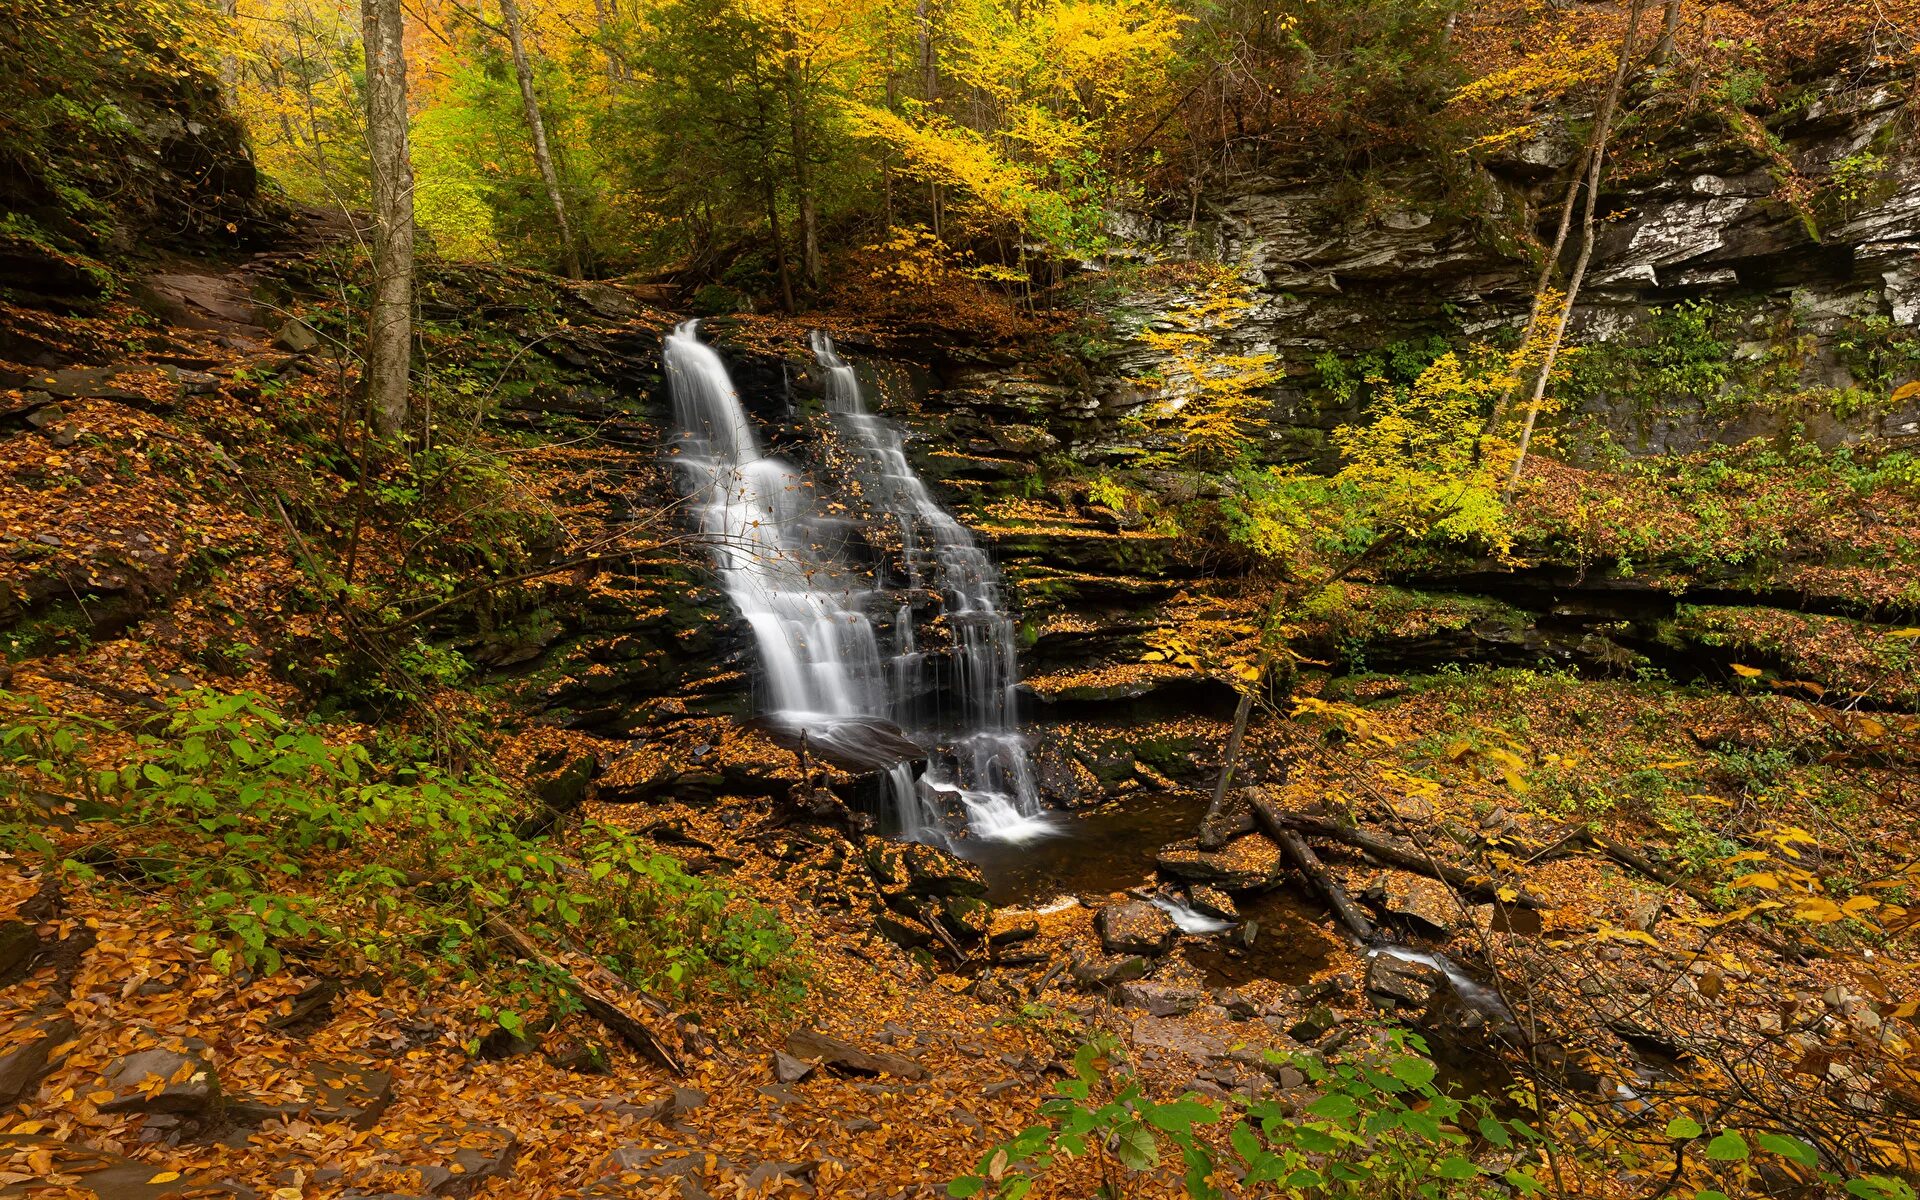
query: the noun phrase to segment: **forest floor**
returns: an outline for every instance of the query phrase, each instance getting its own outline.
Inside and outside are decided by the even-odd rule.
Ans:
[[[1455,1082],[1540,1111],[1587,1194],[1646,1195],[1680,1169],[1667,1117],[1790,1128],[1840,1155],[1871,1139],[1894,1159],[1920,1092],[1908,1067],[1915,981],[1901,935],[1848,918],[1795,925],[1792,913],[1868,894],[1799,879],[1899,880],[1916,853],[1911,716],[1825,701],[1828,691],[1881,694],[1906,637],[1885,622],[1822,626],[1824,643],[1778,623],[1848,620],[1782,610],[1756,633],[1750,615],[1711,631],[1742,669],[1711,685],[1624,670],[1305,670],[1295,713],[1258,726],[1252,753],[1273,780],[1242,798],[1290,818],[1347,821],[1411,855],[1413,868],[1316,838],[1330,876],[1410,948],[1442,951],[1533,1033],[1531,1057],[1508,1053],[1443,972],[1360,951],[1243,803],[1224,851],[1155,844],[1122,862],[1066,833],[1057,871],[1025,878],[988,918],[959,905],[1000,878],[945,857],[907,865],[833,812],[786,805],[792,757],[720,713],[679,712],[643,747],[528,715],[528,697],[585,692],[607,665],[591,656],[475,690],[449,684],[389,706],[390,722],[329,713],[328,738],[484,766],[508,788],[539,786],[555,760],[604,763],[588,800],[556,825],[564,873],[591,863],[590,828],[623,828],[678,861],[670,885],[773,913],[796,938],[747,986],[653,976],[675,1015],[685,1070],[666,1068],[585,1011],[535,1011],[519,1035],[501,1023],[495,973],[524,952],[495,945],[438,969],[381,959],[379,924],[347,930],[339,948],[236,966],[153,861],[179,849],[91,804],[80,772],[52,793],[25,732],[13,734],[7,828],[23,835],[0,864],[0,1196],[374,1195],[625,1196],[933,1195],[1026,1125],[1094,1031],[1115,1031],[1151,1094],[1276,1094],[1301,1109],[1317,1094],[1298,1071],[1261,1053],[1362,1057],[1398,1024],[1425,1028]],[[545,561],[671,554],[670,535],[609,517],[661,485],[643,429],[576,441],[520,431],[474,435],[523,495],[488,527],[400,495],[363,522],[323,512],[352,465],[322,323],[267,331],[239,303],[254,281],[183,264],[155,282],[160,301],[83,317],[0,311],[0,475],[10,731],[49,715],[91,734],[72,754],[95,771],[141,760],[181,697],[253,691],[297,717],[352,665],[326,658],[376,616],[424,608],[405,591],[433,572],[382,571],[438,537],[432,569],[455,578],[478,570],[452,544],[507,532]],[[1308,635],[1358,654],[1468,627],[1487,613],[1374,582],[1354,585]],[[1127,786],[1060,820],[1069,831],[1203,801],[1199,793],[1138,762]],[[1180,933],[1139,898],[1226,899],[1246,920],[1230,938]],[[315,595],[316,558],[337,552],[349,530],[377,605]],[[1582,489],[1652,504],[1629,478],[1540,467],[1539,512]],[[1899,562],[1843,579],[1850,595],[1877,604],[1906,596]],[[669,586],[589,577],[565,585],[656,608]],[[1039,1194],[1091,1195],[1101,1167],[1082,1157],[1047,1175]],[[665,315],[606,298],[620,337],[657,337]],[[589,979],[596,963],[562,935],[544,943],[556,968]],[[1223,724],[1193,716],[1152,736],[1216,746]],[[1912,507],[1877,516],[1873,536],[1911,546]],[[388,886],[395,895],[445,887],[428,866]],[[1437,888],[1418,860],[1459,866],[1466,882]],[[530,578],[527,609],[577,594]],[[1129,664],[1099,663],[1061,689],[1109,681]],[[1745,510],[1756,522],[1805,510],[1777,498]],[[1736,1191],[1760,1168],[1730,1161],[1715,1179]],[[1142,1179],[1139,1195],[1179,1191],[1172,1169]],[[498,379],[500,355],[453,378]],[[80,865],[48,887],[47,860]],[[673,634],[699,653],[697,624]]]

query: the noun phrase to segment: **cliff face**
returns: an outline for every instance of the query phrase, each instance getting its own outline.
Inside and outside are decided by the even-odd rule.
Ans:
[[[1568,426],[1636,453],[1683,450],[1783,431],[1798,425],[1823,444],[1920,432],[1920,405],[1890,399],[1920,368],[1920,139],[1915,139],[1911,80],[1863,67],[1807,82],[1751,135],[1721,116],[1696,118],[1639,146],[1626,138],[1602,202],[1595,261],[1569,336],[1589,352],[1575,364]],[[1261,301],[1233,337],[1237,348],[1279,354],[1289,376],[1275,391],[1275,458],[1313,457],[1327,430],[1356,416],[1362,396],[1328,387],[1326,364],[1418,350],[1427,338],[1491,340],[1523,320],[1537,267],[1515,234],[1530,227],[1548,244],[1578,144],[1563,123],[1481,165],[1469,183],[1443,183],[1440,163],[1412,161],[1361,194],[1306,167],[1241,178],[1173,214],[1127,214],[1117,223],[1137,260],[1204,255],[1242,264]],[[1151,353],[1125,341],[1100,364],[1095,393],[1107,411],[1126,412],[1149,399],[1133,381],[1155,366]],[[1178,295],[1122,285],[1106,309],[1121,335],[1157,320]],[[1781,183],[1790,164],[1798,200]]]

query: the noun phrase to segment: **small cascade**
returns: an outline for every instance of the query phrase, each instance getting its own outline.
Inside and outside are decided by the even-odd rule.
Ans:
[[[815,330],[811,346],[826,375],[826,400],[834,420],[862,462],[861,483],[867,500],[897,526],[908,588],[936,592],[952,635],[952,679],[944,686],[929,686],[924,674],[930,659],[918,648],[911,605],[902,603],[894,617],[893,719],[909,736],[922,743],[951,742],[952,769],[936,760],[921,784],[936,793],[959,797],[974,835],[992,840],[1029,841],[1053,832],[1042,814],[1027,746],[1017,727],[1015,696],[1018,674],[1014,624],[1003,606],[998,572],[969,530],[938,503],[906,457],[902,427],[869,411],[855,371],[837,352],[830,337]],[[958,696],[960,711],[923,715],[921,695]]]
[[[697,338],[697,321],[679,325],[664,343],[663,359],[681,436],[678,465],[712,551],[720,584],[753,630],[764,671],[767,710],[772,721],[803,731],[816,742],[855,742],[891,712],[894,687],[868,612],[878,597],[814,548],[822,543],[806,478],[789,464],[764,454],[722,360]],[[918,837],[924,832],[927,814],[908,764],[891,767],[891,788],[903,836]]]

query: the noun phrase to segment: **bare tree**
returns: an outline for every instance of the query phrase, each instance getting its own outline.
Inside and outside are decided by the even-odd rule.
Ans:
[[[406,427],[408,410],[414,258],[413,176],[409,151],[407,87],[401,0],[362,0],[363,37],[366,62],[367,133],[374,211],[373,263],[374,289],[368,328],[365,384],[374,426],[381,436],[394,436]]]
[[[582,277],[581,265],[568,217],[558,174],[549,146],[543,116],[538,100],[517,0],[499,0],[505,36],[508,40],[517,77],[534,157],[554,212],[557,230],[561,243],[563,265],[568,276],[577,279]]]
[[[1598,114],[1588,156],[1585,200],[1582,215],[1581,246],[1557,320],[1544,350],[1528,407],[1519,448],[1506,489],[1509,496],[1518,483],[1549,382],[1565,337],[1574,306],[1592,259],[1595,243],[1598,196],[1604,177],[1605,157],[1612,126],[1633,67],[1639,28],[1648,0],[1633,0],[1623,37],[1616,72]]]

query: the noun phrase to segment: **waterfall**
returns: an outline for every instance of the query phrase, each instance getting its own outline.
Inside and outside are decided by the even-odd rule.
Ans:
[[[977,837],[1024,842],[1051,832],[1042,815],[1027,746],[1017,727],[1015,697],[1018,675],[1014,623],[1002,604],[999,573],[967,528],[940,505],[907,460],[902,427],[868,411],[856,372],[837,352],[830,337],[815,330],[811,346],[826,375],[827,408],[863,464],[861,484],[868,501],[896,525],[909,588],[938,592],[952,639],[952,687],[927,689],[922,674],[927,660],[917,646],[910,604],[900,606],[894,620],[895,648],[891,718],[911,737],[925,744],[952,738],[952,770],[936,760],[921,783],[937,795],[958,796]],[[935,696],[958,695],[960,711],[928,724],[920,719],[919,695],[930,689]]]
[[[803,731],[817,744],[854,741],[890,711],[893,690],[868,611],[877,597],[816,547],[822,543],[806,477],[785,462],[764,454],[722,360],[697,337],[697,321],[679,325],[664,343],[663,359],[680,435],[678,465],[704,537],[710,542],[719,583],[753,631],[763,669],[768,715],[779,724]],[[890,786],[903,836],[922,837],[929,818],[908,764],[891,767]]]

